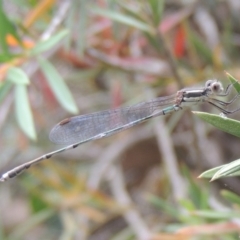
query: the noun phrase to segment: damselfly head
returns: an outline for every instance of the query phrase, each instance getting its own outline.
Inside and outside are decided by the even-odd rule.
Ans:
[[[209,90],[211,94],[219,94],[223,92],[224,90],[223,85],[222,87],[222,83],[215,79],[213,80],[208,80],[205,85],[205,88]]]

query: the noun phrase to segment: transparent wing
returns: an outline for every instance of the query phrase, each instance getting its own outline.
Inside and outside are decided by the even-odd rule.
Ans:
[[[147,102],[144,102],[128,107],[102,111],[90,114],[77,116],[64,120],[56,125],[51,131],[49,137],[51,141],[57,144],[73,144],[93,137],[102,134],[107,133],[108,136],[115,133],[123,130],[131,126],[135,122],[137,121],[136,125],[137,124],[145,120],[150,116],[157,110],[161,110],[165,106],[169,106],[174,105],[175,95],[170,96],[157,98]]]

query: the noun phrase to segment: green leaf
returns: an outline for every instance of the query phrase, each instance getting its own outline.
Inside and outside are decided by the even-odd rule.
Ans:
[[[202,112],[192,112],[201,118],[202,119],[216,127],[221,130],[231,134],[235,136],[240,137],[240,122],[235,120],[219,116],[219,115],[210,114]],[[238,160],[231,163],[215,168],[203,173],[201,177],[211,176],[209,175],[213,174],[211,181],[215,180],[222,177],[230,176],[234,176],[238,175],[238,171],[240,171],[240,159],[238,162]]]
[[[62,31],[53,36],[47,40],[38,42],[34,48],[30,51],[30,54],[35,55],[46,51],[53,47],[65,37],[68,33],[67,29]]]
[[[220,166],[219,166],[208,170],[202,173],[198,178],[212,178],[216,172],[220,170],[224,165]]]
[[[180,215],[179,214],[178,210],[171,208],[173,207],[169,204],[170,203],[154,195],[150,194],[148,194],[147,196],[147,200],[150,201],[148,202],[158,209],[162,210],[168,214],[172,216],[177,218],[178,219]]]
[[[196,209],[196,207],[193,202],[193,201],[189,199],[183,198],[184,199],[180,199],[179,202],[184,209],[188,211],[192,211]]]
[[[240,93],[240,84],[238,80],[237,80],[231,75],[227,72],[225,71],[226,74],[229,80],[233,85],[237,92]]]
[[[16,118],[20,127],[26,135],[30,138],[34,140],[36,139],[36,134],[33,120],[32,113],[30,108],[30,104],[28,98],[26,85],[15,85],[15,104]]]
[[[233,119],[223,117],[218,115],[201,112],[199,112],[193,111],[193,113],[205,121],[211,124],[221,130],[233,135],[237,137],[240,137],[240,122]]]
[[[240,217],[240,213],[236,212],[227,211],[223,211],[219,212],[221,211],[205,210],[201,210],[199,211],[194,211],[192,214],[195,216],[201,217],[202,219],[202,217],[210,219],[216,219],[218,220],[223,219],[227,219],[235,217]]]
[[[8,81],[4,81],[4,82],[0,84],[0,103],[1,103],[8,93],[13,85],[12,83]]]
[[[225,164],[220,166],[219,166],[206,171],[201,174],[198,178],[212,178],[219,170],[228,165],[229,164]],[[240,171],[237,171],[233,173],[232,172],[230,176],[232,177],[235,176],[240,176]]]
[[[155,26],[158,27],[159,24],[161,19],[165,1],[163,0],[149,0],[149,3],[151,7],[152,11],[152,15]]]
[[[143,34],[145,35],[149,42],[151,46],[155,48],[159,53],[159,54],[163,53],[163,49],[160,43],[159,38],[157,38],[154,36],[148,33]]]
[[[10,50],[9,52],[8,46],[6,40],[7,35],[10,34],[17,40],[20,45],[21,45],[21,39],[14,24],[10,21],[5,13],[3,8],[2,5],[2,1],[0,1],[0,38],[0,46],[2,51],[6,56],[11,55]]]
[[[52,90],[56,98],[62,107],[73,114],[75,114],[79,111],[76,104],[69,89],[61,76],[50,62],[47,61],[42,58],[38,58],[39,60],[40,66],[48,82],[48,83]]]
[[[196,33],[192,31],[188,31],[190,43],[191,45],[195,50],[199,57],[204,60],[204,61],[208,63],[212,63],[213,62],[213,58],[211,49],[208,48],[204,40]]]
[[[98,8],[94,8],[92,11],[96,14],[106,17],[107,17],[115,21],[125,24],[129,26],[134,27],[145,32],[147,32],[151,34],[155,34],[155,30],[149,25],[143,22],[131,17],[120,13]]]
[[[222,190],[221,193],[222,196],[233,204],[235,204],[240,205],[240,199],[239,195],[236,194],[230,191],[226,190]]]
[[[41,198],[33,191],[31,192],[29,192],[28,201],[29,199],[29,204],[31,204],[31,208],[34,213],[43,211],[48,208],[48,206],[46,202]]]
[[[21,84],[26,85],[30,83],[28,76],[26,75],[24,71],[20,68],[14,67],[12,67],[8,70],[6,78],[12,82],[16,84]]]
[[[184,176],[187,180],[188,184],[188,192],[189,197],[194,205],[197,209],[202,208],[206,208],[208,204],[208,198],[206,192],[198,185],[196,181],[192,176],[189,171],[187,167],[183,166],[182,168],[182,172]]]
[[[143,15],[141,10],[139,11],[130,4],[129,5],[124,2],[120,0],[116,0],[115,2],[117,2],[118,6],[120,6],[123,10],[125,14],[126,15],[135,19],[141,22],[146,22],[146,16]],[[112,8],[111,10],[113,10]]]
[[[212,181],[218,179],[222,177],[233,176],[231,175],[239,171],[240,171],[240,159],[239,159],[237,160],[236,160],[230,163],[223,166],[220,170],[215,173],[211,180]]]
[[[5,53],[1,54],[0,52],[0,63],[4,63],[10,61],[18,56],[15,55],[10,53]]]

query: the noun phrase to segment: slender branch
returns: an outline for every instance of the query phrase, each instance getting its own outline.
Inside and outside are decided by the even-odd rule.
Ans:
[[[139,240],[145,240],[150,239],[151,235],[151,233],[144,221],[137,210],[130,206],[134,206],[133,205],[132,201],[125,187],[123,176],[120,167],[112,166],[111,165],[111,170],[113,176],[109,182],[112,191],[115,197],[117,202],[124,208],[127,209],[123,214],[125,219],[133,230],[135,234]]]
[[[159,118],[155,123],[156,134],[158,142],[158,145],[161,150],[161,151],[168,175],[170,179],[174,195],[176,200],[180,199],[184,197],[186,192],[186,187],[182,177],[178,169],[177,162],[177,158],[174,151],[171,139],[169,135],[169,133],[163,119]]]
[[[118,160],[121,155],[121,154],[134,145],[138,142],[148,139],[154,136],[153,132],[148,130],[150,129],[143,126],[138,131],[133,134],[129,135],[122,141],[117,141],[109,146],[100,157],[96,162],[92,169],[88,182],[88,186],[91,188],[96,189],[98,188],[101,182],[101,181],[105,176],[105,174],[108,169],[114,162]]]

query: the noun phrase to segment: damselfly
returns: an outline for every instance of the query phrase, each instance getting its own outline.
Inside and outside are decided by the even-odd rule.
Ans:
[[[214,80],[207,80],[203,88],[196,88],[182,89],[172,96],[161,97],[145,102],[139,103],[135,105],[128,107],[102,111],[90,114],[77,116],[65,119],[56,125],[51,131],[49,137],[52,142],[59,144],[68,144],[68,146],[43,155],[35,159],[20,165],[8,171],[1,176],[0,181],[5,181],[18,175],[31,166],[45,159],[49,159],[54,155],[77,147],[82,144],[90,141],[106,137],[124,130],[143,122],[151,118],[172,113],[172,112],[180,110],[187,105],[191,105],[206,102],[219,109],[223,114],[230,114],[240,110],[239,108],[229,112],[225,107],[229,105],[237,99],[239,95],[238,94],[228,102],[215,98],[220,97],[228,96],[232,87],[232,84],[228,85],[225,91],[220,81]]]

